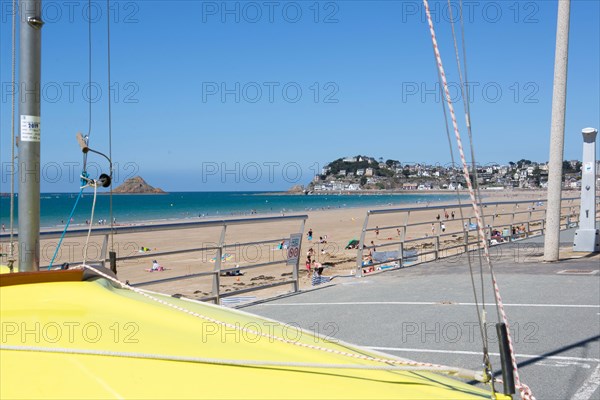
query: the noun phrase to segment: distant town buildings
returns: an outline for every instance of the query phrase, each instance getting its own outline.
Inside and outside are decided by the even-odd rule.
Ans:
[[[322,174],[315,177],[308,187],[308,191],[348,191],[373,190],[453,190],[466,188],[466,184],[461,167],[457,165],[430,165],[418,163],[405,163],[395,160],[388,160],[384,162],[382,158],[377,158],[359,155],[352,157],[344,157],[331,162],[322,169]],[[482,189],[499,190],[507,188],[546,188],[548,179],[548,163],[540,163],[522,159],[516,162],[509,162],[505,165],[493,164],[477,166],[470,174],[470,179]],[[581,173],[581,162],[577,160],[563,161],[563,184],[566,189],[580,189]],[[595,170],[600,174],[600,160]],[[598,183],[600,188],[600,176]]]

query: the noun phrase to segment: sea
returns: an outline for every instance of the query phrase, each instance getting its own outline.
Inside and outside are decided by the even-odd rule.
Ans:
[[[249,215],[289,214],[320,210],[363,207],[405,207],[422,206],[434,202],[456,200],[456,194],[439,194],[435,193],[413,194],[342,194],[332,193],[311,195],[264,192],[173,192],[168,194],[152,195],[121,194],[112,196],[112,214],[117,224],[131,224],[154,221],[195,220],[206,218],[230,218]],[[77,197],[77,193],[42,193],[41,198],[41,214],[40,225],[44,228],[59,227],[64,226],[73,211],[71,225],[84,225],[90,220],[94,193],[84,193],[73,212]],[[110,195],[100,193],[97,197],[94,219],[95,225],[100,219],[110,223]],[[8,232],[10,211],[10,196],[1,196],[0,201],[0,221]],[[18,221],[17,202],[15,198],[15,214]]]

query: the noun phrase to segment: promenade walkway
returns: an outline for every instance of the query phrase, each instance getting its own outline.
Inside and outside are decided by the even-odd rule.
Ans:
[[[332,285],[244,307],[247,311],[299,326],[335,340],[339,339],[380,351],[407,358],[479,370],[481,366],[481,344],[467,260],[464,255],[361,278],[342,278],[332,281]],[[538,237],[491,248],[493,261],[505,307],[510,320],[522,381],[529,385],[538,399],[572,399],[577,400],[600,399],[600,254],[573,253],[571,249],[574,230],[561,232],[561,261],[556,263],[542,263],[543,237]],[[500,368],[494,324],[497,320],[491,284],[486,274],[484,286],[488,317],[491,359],[496,370]],[[479,269],[479,258],[472,252],[473,266]],[[476,283],[481,286],[476,274]]]

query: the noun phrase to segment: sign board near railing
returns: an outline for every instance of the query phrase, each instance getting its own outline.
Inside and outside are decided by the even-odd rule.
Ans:
[[[302,239],[302,233],[296,233],[290,235],[289,243],[287,251],[287,265],[296,265],[298,262],[300,254],[300,247]]]

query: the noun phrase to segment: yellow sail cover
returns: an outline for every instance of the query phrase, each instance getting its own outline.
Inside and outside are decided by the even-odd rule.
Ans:
[[[183,300],[167,296],[159,296],[159,302],[127,289],[113,287],[105,278],[94,281],[31,283],[4,286],[0,287],[0,311],[2,331],[0,357],[0,398],[136,398],[285,399],[490,399],[490,393],[441,375],[422,371],[402,371],[301,367],[290,365],[252,365],[254,361],[277,363],[301,363],[339,365],[386,365],[378,362],[350,358],[339,353],[369,354],[362,349],[350,347],[343,343],[331,343],[317,338],[307,332],[245,313],[208,304]],[[327,348],[329,352],[278,341],[271,337]],[[228,365],[227,360],[234,360],[244,365]]]

